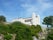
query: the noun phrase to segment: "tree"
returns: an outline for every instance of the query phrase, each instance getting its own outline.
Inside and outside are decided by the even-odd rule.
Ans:
[[[39,25],[34,26],[36,25],[34,25],[32,25],[28,28],[30,28],[32,35],[32,36],[36,36],[38,39],[39,35],[39,32],[42,32],[41,26]]]
[[[53,23],[53,16],[47,16],[49,17],[45,17],[43,20],[43,24],[47,25],[47,28],[50,24],[52,27]]]
[[[28,28],[29,26],[24,24],[20,22],[13,22],[11,25],[11,29],[12,27],[11,31],[12,30],[15,35],[16,33],[16,37],[15,40],[33,40],[32,37],[32,35],[30,29]]]
[[[4,16],[0,16],[0,22],[6,22],[6,18]]]
[[[4,35],[4,39],[9,40],[13,37],[10,35],[10,30],[12,32],[7,24],[0,23],[0,34]]]
[[[8,26],[2,23],[0,23],[0,33],[3,34],[7,33],[8,31]]]

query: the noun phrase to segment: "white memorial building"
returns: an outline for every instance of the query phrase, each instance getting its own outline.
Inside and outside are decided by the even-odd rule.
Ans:
[[[30,25],[40,25],[40,16],[34,13],[31,14],[33,15],[29,18],[18,18],[11,21],[13,22],[18,21],[25,24]]]

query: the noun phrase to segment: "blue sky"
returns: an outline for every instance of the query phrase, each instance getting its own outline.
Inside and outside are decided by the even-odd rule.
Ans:
[[[15,18],[23,17],[21,18],[31,17],[32,13],[34,12],[39,15],[40,15],[41,21],[42,23],[42,19],[47,16],[53,15],[53,0],[0,0],[0,15],[4,15],[6,18],[8,22],[9,22]]]

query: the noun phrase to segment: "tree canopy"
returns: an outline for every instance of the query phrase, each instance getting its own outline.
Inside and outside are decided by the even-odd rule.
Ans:
[[[38,33],[41,32],[41,26],[37,25],[38,26],[31,25],[31,26],[24,24],[20,22],[15,22],[8,24],[4,24],[0,23],[0,33],[5,35],[4,38],[8,40],[10,40],[10,38],[11,36],[7,34],[16,34],[15,40],[33,40],[32,37],[34,36],[38,37]]]
[[[43,20],[43,24],[46,24],[48,28],[48,25],[51,25],[52,27],[53,23],[53,16],[47,16],[49,17],[45,17]]]
[[[0,22],[6,22],[6,18],[4,16],[0,16]]]

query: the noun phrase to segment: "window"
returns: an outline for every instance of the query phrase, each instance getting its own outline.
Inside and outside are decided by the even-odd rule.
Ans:
[[[31,19],[27,19],[29,20],[25,20],[25,22],[31,22]]]

